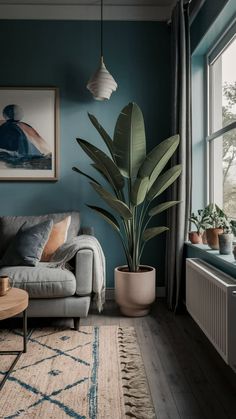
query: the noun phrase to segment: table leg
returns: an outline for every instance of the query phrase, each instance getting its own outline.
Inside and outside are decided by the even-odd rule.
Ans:
[[[4,385],[11,373],[14,368],[14,367],[18,361],[22,353],[22,351],[18,352],[20,351],[2,351],[1,350],[0,355],[8,355],[6,354],[13,355],[17,355],[10,367],[10,369],[8,370],[0,383],[0,391],[1,391]]]
[[[23,313],[23,352],[26,353],[27,351],[27,309],[25,309]]]
[[[19,359],[22,354],[27,352],[27,310],[26,308],[23,312],[23,351],[0,351],[0,355],[16,355],[16,357],[0,383],[0,391],[1,391],[4,385],[15,366]],[[30,336],[32,332],[32,330],[29,335]]]

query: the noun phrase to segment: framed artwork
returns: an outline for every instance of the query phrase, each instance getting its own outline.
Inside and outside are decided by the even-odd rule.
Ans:
[[[0,181],[18,180],[33,181],[54,181],[58,179],[58,107],[58,89],[54,88],[33,88],[0,87]]]

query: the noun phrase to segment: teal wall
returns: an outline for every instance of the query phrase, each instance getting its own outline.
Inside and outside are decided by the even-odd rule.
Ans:
[[[192,50],[194,50],[202,39],[209,28],[214,22],[223,8],[229,0],[206,0],[203,6],[194,21],[191,27],[191,42]]]
[[[192,51],[194,55],[205,55],[215,44],[224,32],[228,30],[231,23],[236,17],[236,0],[217,0],[214,4],[211,0],[207,0],[201,11],[194,21],[191,30],[191,45]]]
[[[112,134],[116,118],[123,107],[130,101],[136,101],[143,111],[146,124],[148,150],[170,134],[170,81],[169,28],[165,23],[145,22],[104,22],[104,47],[105,63],[119,85],[118,89],[107,102],[95,102],[86,88],[87,81],[98,65],[99,53],[99,23],[88,21],[71,22],[57,21],[0,21],[1,56],[0,75],[1,86],[58,86],[60,93],[60,174],[59,181],[55,183],[39,182],[0,182],[0,215],[26,215],[68,210],[81,210],[83,224],[94,226],[96,235],[103,246],[107,261],[107,285],[113,287],[113,268],[125,261],[118,238],[109,226],[85,207],[85,203],[98,204],[99,200],[88,185],[87,181],[72,171],[71,167],[78,164],[82,170],[88,171],[89,161],[74,139],[78,136],[89,140],[103,149],[103,144],[88,119],[87,112],[95,114],[104,127]],[[143,258],[143,262],[157,267],[158,285],[163,285],[165,236],[161,236],[149,243]]]

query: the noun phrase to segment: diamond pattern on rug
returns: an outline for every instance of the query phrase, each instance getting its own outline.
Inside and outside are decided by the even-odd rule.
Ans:
[[[88,334],[67,330],[65,335],[65,330],[38,330],[33,333],[29,339],[27,353],[22,355],[19,361],[16,365],[1,393],[0,414],[0,418],[28,417],[32,418],[37,417],[57,418],[72,417],[80,419],[86,417],[87,402],[82,404],[80,399],[87,401],[88,382],[90,377],[90,366],[93,362],[93,344],[90,343],[95,339],[95,330],[91,329],[93,333]],[[20,333],[17,331],[9,333],[3,332],[6,339],[4,342],[4,350],[15,349],[12,343],[14,340],[18,343]],[[0,380],[3,375],[13,358],[9,361],[9,356],[1,355]],[[9,395],[17,394],[17,410]],[[50,405],[50,409],[45,414],[45,403]],[[75,394],[71,404],[71,397],[74,392]],[[52,415],[49,414],[50,410]]]
[[[65,419],[69,418],[84,419],[122,419],[132,417],[138,419],[155,419],[155,415],[136,334],[134,327],[121,327],[115,326],[81,327],[80,331],[50,328],[35,330],[29,338],[27,352],[21,356],[0,393],[0,418],[9,419],[17,418],[42,419]],[[0,345],[3,350],[14,350],[16,346],[22,348],[22,336],[21,331],[0,331]],[[5,355],[0,355],[0,381],[11,362],[13,356]]]
[[[62,371],[58,370],[52,370],[47,373],[54,376],[56,376],[62,373]]]

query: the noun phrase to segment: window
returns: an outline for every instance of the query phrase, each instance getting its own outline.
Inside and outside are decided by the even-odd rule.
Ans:
[[[209,147],[209,183],[209,201],[218,204],[231,218],[236,219],[236,24],[234,24],[209,55],[208,58],[208,91],[209,95],[208,106],[208,133],[207,140]]]

